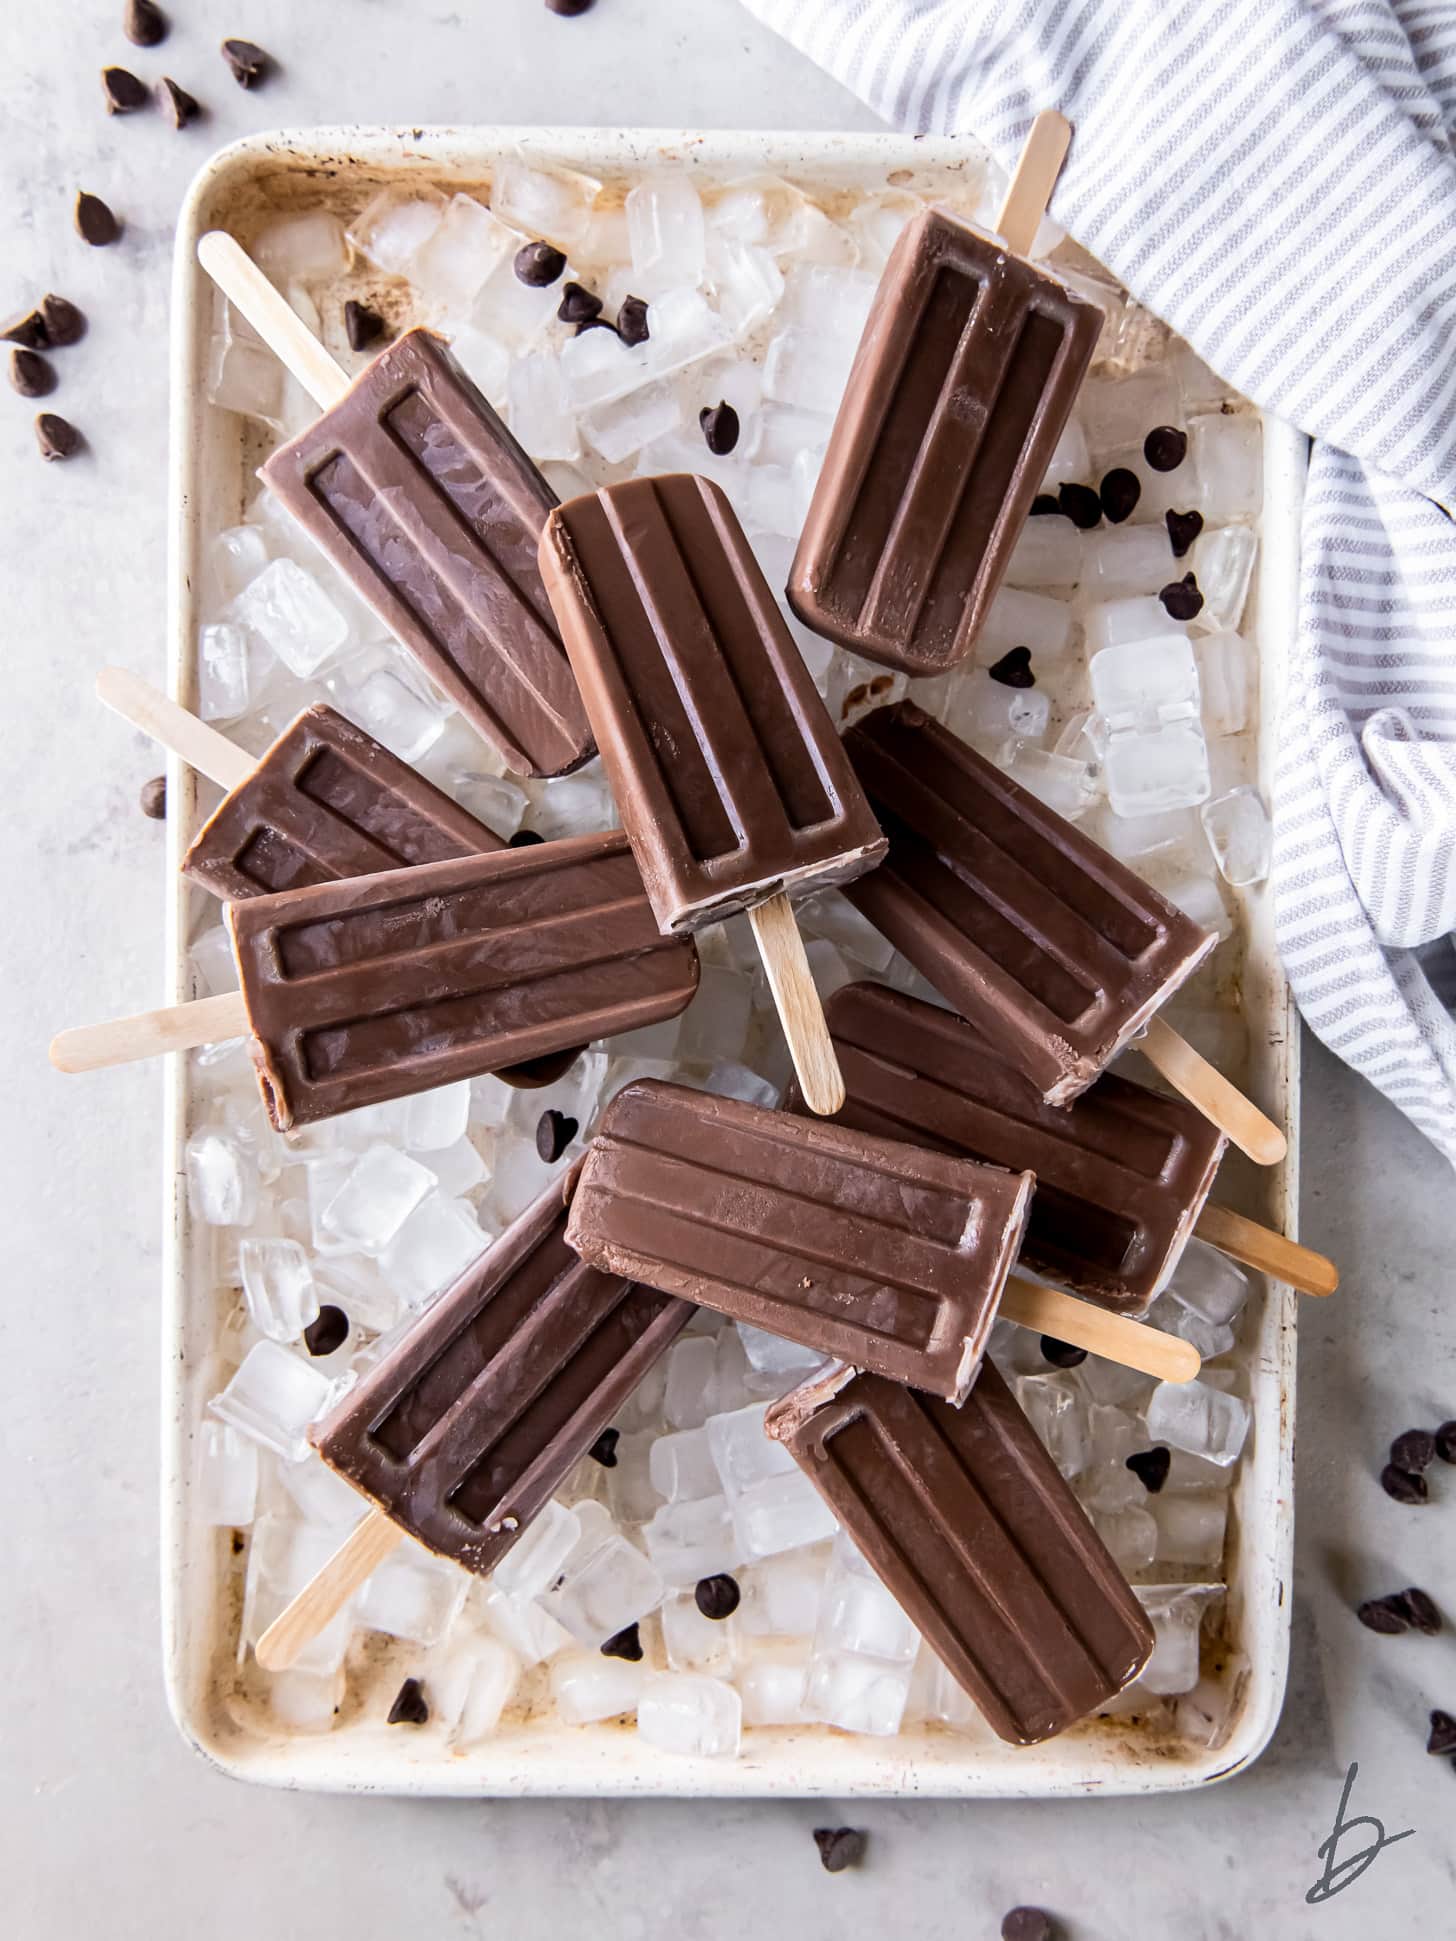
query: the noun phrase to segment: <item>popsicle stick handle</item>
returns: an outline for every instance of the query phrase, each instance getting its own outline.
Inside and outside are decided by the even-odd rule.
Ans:
[[[1327,1296],[1335,1292],[1339,1284],[1339,1270],[1331,1259],[1229,1209],[1212,1203],[1204,1205],[1194,1227],[1196,1236],[1244,1264],[1266,1273],[1308,1295]]]
[[[1157,1071],[1230,1139],[1244,1153],[1258,1164],[1273,1165],[1285,1159],[1288,1141],[1282,1131],[1159,1016],[1154,1015],[1135,1044]]]
[[[1086,1349],[1091,1353],[1164,1381],[1183,1383],[1197,1378],[1202,1360],[1192,1344],[1144,1323],[1108,1311],[1060,1291],[1013,1276],[1008,1279],[998,1314],[1027,1328]]]
[[[324,411],[338,403],[350,387],[351,380],[239,244],[226,232],[214,230],[203,235],[198,244],[198,260],[221,291],[235,305],[267,345]]]
[[[375,1509],[356,1525],[336,1552],[261,1636],[254,1649],[259,1664],[269,1671],[287,1670],[312,1640],[330,1623],[351,1597],[403,1539],[403,1531],[381,1510]]]
[[[250,1025],[242,992],[228,992],[181,1005],[64,1031],[52,1040],[49,1050],[50,1063],[61,1072],[77,1073],[101,1069],[250,1034]]]
[[[199,772],[230,792],[241,785],[258,767],[254,758],[131,671],[117,667],[105,667],[97,676],[95,692],[104,704]]]
[[[1029,255],[1069,146],[1073,128],[1063,115],[1053,109],[1038,113],[1024,145],[997,220],[996,230],[1015,254]]]
[[[832,1115],[844,1105],[845,1089],[836,1054],[789,899],[782,892],[749,910],[750,920],[805,1104],[818,1115]]]

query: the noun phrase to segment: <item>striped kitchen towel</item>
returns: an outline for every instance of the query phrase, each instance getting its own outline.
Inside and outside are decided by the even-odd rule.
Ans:
[[[744,0],[750,9],[894,123],[917,132],[974,131],[1009,170],[1036,110],[1059,106],[1077,131],[1051,213],[1243,394],[1314,437],[1304,522],[1302,599],[1276,777],[1274,888],[1281,950],[1301,1011],[1318,1036],[1394,1101],[1456,1164],[1456,954],[1456,529],[1440,506],[1456,507],[1456,11],[1450,0]]]

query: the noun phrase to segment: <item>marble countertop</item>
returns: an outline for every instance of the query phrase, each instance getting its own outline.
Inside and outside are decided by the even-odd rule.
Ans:
[[[584,19],[558,19],[537,0],[265,0],[180,7],[164,48],[133,50],[120,35],[121,0],[76,7],[6,8],[0,24],[0,224],[8,311],[53,288],[78,301],[91,321],[85,342],[58,355],[55,406],[87,434],[88,451],[67,465],[41,466],[23,399],[0,401],[0,552],[13,697],[0,754],[11,809],[0,842],[12,906],[34,912],[4,939],[8,1053],[6,1311],[0,1409],[8,1455],[0,1597],[10,1644],[0,1742],[0,1873],[15,1941],[54,1941],[97,1930],[118,1941],[298,1934],[641,1938],[901,1929],[924,1941],[994,1936],[1007,1907],[1033,1901],[1058,1913],[1072,1941],[1392,1936],[1452,1900],[1454,1775],[1422,1751],[1429,1707],[1456,1711],[1456,1650],[1451,1639],[1378,1639],[1353,1621],[1357,1598],[1419,1582],[1456,1615],[1456,1471],[1438,1475],[1428,1509],[1399,1509],[1377,1487],[1385,1443],[1401,1428],[1456,1416],[1456,1311],[1445,1298],[1451,1175],[1404,1121],[1314,1045],[1306,1059],[1304,1235],[1343,1263],[1343,1293],[1302,1310],[1293,1668],[1283,1721],[1265,1757],[1246,1775],[1200,1795],[1077,1803],[435,1803],[300,1796],[248,1789],[208,1771],[180,1741],[165,1709],[158,1654],[157,1457],[160,1082],[140,1065],[79,1085],[48,1070],[43,1045],[56,1027],[152,1002],[162,983],[161,831],[136,810],[137,788],[160,765],[143,740],[90,700],[94,670],[115,659],[159,679],[163,669],[168,274],[172,219],[190,175],[213,148],[247,131],[328,121],[866,128],[872,117],[727,0],[604,0]],[[1346,1816],[1375,1815],[1398,1841],[1327,1905],[1307,1905],[1351,1763],[1359,1764]],[[208,117],[179,135],[159,113],[108,120],[97,76],[109,61],[178,80],[207,105]],[[847,1820],[871,1831],[865,1867],[833,1879],[820,1871],[810,1829]],[[222,34],[247,34],[281,63],[265,90],[240,92],[216,51]],[[128,224],[116,249],[88,250],[70,226],[79,186],[105,196]],[[1350,1829],[1333,1858],[1348,1861],[1371,1841],[1371,1827]]]

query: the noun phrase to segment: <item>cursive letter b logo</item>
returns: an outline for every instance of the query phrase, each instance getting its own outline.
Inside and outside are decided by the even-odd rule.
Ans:
[[[1353,1762],[1348,1769],[1332,1834],[1317,1849],[1318,1855],[1325,1864],[1323,1874],[1304,1896],[1308,1904],[1320,1904],[1351,1885],[1360,1877],[1383,1849],[1411,1836],[1413,1829],[1387,1836],[1383,1823],[1372,1816],[1344,1817],[1359,1766]],[[1371,1836],[1363,1847],[1342,1859],[1336,1860],[1341,1840],[1357,1829],[1369,1829]]]

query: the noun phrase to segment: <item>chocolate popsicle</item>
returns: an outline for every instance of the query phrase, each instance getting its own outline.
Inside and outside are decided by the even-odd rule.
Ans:
[[[535,548],[554,497],[538,471],[438,337],[422,328],[406,332],[351,382],[231,237],[213,231],[198,244],[201,263],[323,409],[324,417],[267,459],[260,476],[312,539],[472,724],[520,772],[555,776],[577,767],[594,753],[586,717],[540,581]]]
[[[935,675],[967,656],[981,629],[1094,352],[1104,319],[1102,311],[1025,257],[1065,149],[1065,134],[1044,156],[1033,137],[1023,161],[1045,177],[1035,208],[1015,186],[992,236],[939,209],[927,209],[902,231],[883,273],[841,405],[791,571],[786,593],[804,624],[862,655],[914,675]]]
[[[931,1648],[1004,1741],[1025,1746],[1048,1739],[1104,1705],[1137,1676],[1151,1655],[1155,1637],[1144,1610],[993,1364],[987,1362],[960,1408],[872,1375],[841,1368],[770,1405],[766,1431],[785,1444]]]

